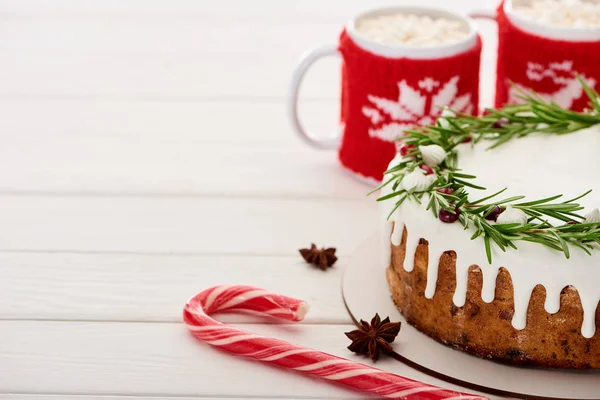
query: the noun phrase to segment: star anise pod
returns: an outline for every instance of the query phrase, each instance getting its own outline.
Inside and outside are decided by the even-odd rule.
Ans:
[[[394,341],[400,330],[401,326],[401,322],[390,322],[389,316],[382,321],[377,313],[372,319],[370,324],[365,321],[361,320],[359,329],[349,332],[344,333],[352,342],[348,347],[350,351],[360,354],[368,354],[374,362],[378,359],[380,352],[390,353],[394,350],[390,344]]]
[[[316,266],[321,269],[324,270],[333,265],[337,261],[337,257],[335,256],[336,248],[326,248],[318,249],[316,245],[313,242],[310,249],[300,249],[299,251],[305,261]]]

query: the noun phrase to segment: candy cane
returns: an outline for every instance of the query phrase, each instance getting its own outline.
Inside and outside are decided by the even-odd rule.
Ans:
[[[309,308],[303,301],[280,295],[270,293],[264,290],[247,286],[217,286],[201,292],[190,299],[184,308],[183,317],[188,327],[195,336],[213,346],[237,355],[301,372],[338,383],[363,392],[390,398],[421,400],[456,399],[483,400],[487,398],[443,389],[396,375],[359,363],[276,339],[264,337],[225,325],[208,316],[214,312],[237,311],[297,322],[303,319]]]

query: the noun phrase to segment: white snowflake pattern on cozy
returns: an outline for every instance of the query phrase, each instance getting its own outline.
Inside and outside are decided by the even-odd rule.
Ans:
[[[574,70],[572,61],[565,61],[561,62],[553,62],[545,66],[539,63],[529,62],[527,68],[526,74],[528,79],[532,81],[540,82],[547,78],[560,88],[555,91],[550,93],[546,93],[539,91],[535,91],[538,95],[548,102],[553,102],[566,109],[570,109],[575,101],[583,96],[584,91],[578,76],[590,87],[595,87],[596,81],[581,74]],[[530,91],[526,87],[520,84],[511,85],[510,82],[506,82],[509,86],[509,103],[522,103],[521,95]]]
[[[472,113],[474,108],[471,93],[458,96],[458,88],[459,76],[454,76],[446,82],[442,83],[430,77],[426,77],[418,82],[418,88],[412,88],[404,79],[398,83],[399,95],[397,100],[384,98],[373,95],[368,95],[369,104],[362,108],[363,115],[370,119],[372,126],[369,130],[369,135],[385,141],[392,142],[403,136],[403,132],[417,125],[429,125],[434,123],[441,113],[443,107],[448,107],[453,110],[464,113]]]

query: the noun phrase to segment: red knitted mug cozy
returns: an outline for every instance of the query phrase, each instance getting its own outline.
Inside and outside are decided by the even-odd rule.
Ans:
[[[478,104],[479,74],[481,43],[479,36],[475,45],[468,51],[449,57],[434,59],[385,58],[362,49],[343,31],[340,38],[339,50],[343,57],[342,88],[342,122],[345,128],[339,153],[340,162],[350,170],[365,177],[382,180],[383,174],[396,151],[395,139],[401,136],[403,131],[414,126],[434,123],[441,112],[441,107],[446,106],[461,112],[476,113]]]
[[[505,104],[518,102],[519,89],[525,88],[532,89],[547,100],[553,101],[565,108],[581,111],[587,106],[588,100],[578,79],[577,74],[590,86],[595,87],[600,78],[600,41],[590,42],[576,42],[551,39],[526,32],[515,26],[508,18],[504,11],[503,1],[497,11],[497,16],[499,31],[499,42],[497,68],[496,93],[495,106],[499,107]]]

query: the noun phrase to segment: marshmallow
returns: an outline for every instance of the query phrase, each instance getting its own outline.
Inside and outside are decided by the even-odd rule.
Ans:
[[[534,0],[527,5],[518,6],[514,5],[515,12],[533,21],[546,25],[581,28],[600,27],[600,1],[596,0]]]
[[[435,18],[425,15],[421,15],[398,13],[391,13],[382,15],[362,18],[357,23],[356,29],[364,36],[374,41],[385,44],[392,45],[431,46],[438,46],[457,42],[465,39],[468,35],[466,29],[460,21],[442,18]]]

